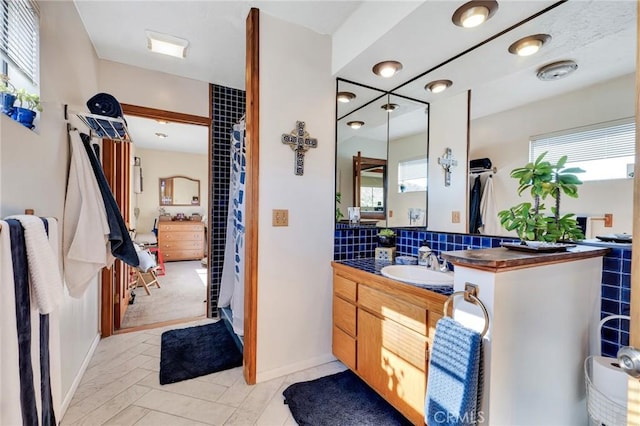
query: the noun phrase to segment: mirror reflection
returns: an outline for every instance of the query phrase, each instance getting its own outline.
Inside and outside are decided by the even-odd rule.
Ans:
[[[360,151],[353,159],[353,206],[360,207],[361,218],[368,219],[379,219],[384,220],[385,216],[387,171],[387,160],[375,158],[362,157]]]
[[[196,179],[192,179],[184,176],[170,176],[172,177],[159,178],[159,200],[161,206],[200,206],[200,181]]]

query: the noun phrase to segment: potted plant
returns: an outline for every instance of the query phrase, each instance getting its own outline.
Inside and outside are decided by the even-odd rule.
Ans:
[[[339,205],[341,202],[341,193],[337,191],[335,196],[336,200],[335,217],[336,223],[340,221],[344,215],[343,214],[340,209]]]
[[[9,116],[13,113],[13,105],[16,99],[15,88],[9,82],[9,76],[5,74],[0,74],[0,110],[5,114]]]
[[[396,236],[395,232],[391,229],[386,228],[379,231],[377,235],[380,246],[385,247],[395,247],[396,241]]]
[[[500,211],[498,215],[501,225],[507,230],[516,232],[524,245],[528,241],[538,241],[550,243],[566,240],[576,240],[585,238],[573,214],[560,215],[560,200],[562,194],[575,198],[579,197],[577,187],[582,183],[575,174],[585,172],[579,168],[565,168],[567,156],[561,157],[557,163],[553,164],[543,159],[547,152],[543,152],[534,162],[513,170],[510,175],[519,180],[518,196],[528,189],[534,202],[523,202],[509,209]],[[541,203],[548,197],[553,198],[553,207],[550,208],[551,216],[547,215],[545,206]]]
[[[33,128],[33,122],[36,115],[36,111],[42,111],[39,95],[35,94],[29,93],[23,88],[16,91],[16,99],[20,106],[14,108],[12,115],[13,119],[19,122],[26,127]]]

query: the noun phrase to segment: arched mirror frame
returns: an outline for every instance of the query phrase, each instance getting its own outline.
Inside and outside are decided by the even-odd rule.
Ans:
[[[176,175],[159,178],[159,184],[158,188],[159,194],[159,206],[200,206],[201,192],[201,187],[200,180],[191,178],[186,176]],[[179,198],[175,194],[175,188],[176,186],[174,180],[178,178],[188,180],[196,183],[197,187],[196,194],[187,196],[187,198],[191,197],[191,201],[187,203],[174,203]],[[172,180],[172,192],[169,197],[163,189],[167,189],[167,181]]]

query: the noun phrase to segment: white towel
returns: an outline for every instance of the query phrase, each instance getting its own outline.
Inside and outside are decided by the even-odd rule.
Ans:
[[[19,220],[24,230],[25,244],[27,255],[31,299],[41,314],[49,314],[57,308],[62,300],[63,286],[54,250],[50,244],[42,219],[31,215],[15,215],[8,218]]]
[[[479,229],[480,233],[487,235],[499,235],[505,232],[504,231],[498,221],[498,214],[493,187],[493,177],[488,176],[485,183],[480,204],[480,209],[482,221],[482,225]]]
[[[69,293],[72,297],[80,297],[84,292],[89,284],[96,276],[102,267],[110,267],[114,260],[111,254],[108,237],[110,231],[105,211],[104,203],[93,171],[78,131],[70,131],[71,147],[71,159],[65,204],[65,210],[63,224],[63,236],[64,274]]]

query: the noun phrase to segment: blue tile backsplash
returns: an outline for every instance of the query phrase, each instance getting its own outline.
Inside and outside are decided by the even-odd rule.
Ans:
[[[417,256],[420,245],[424,240],[438,254],[443,251],[447,251],[499,247],[501,242],[517,242],[517,239],[502,237],[492,237],[427,231],[419,228],[412,229],[395,229],[397,236],[396,241],[397,255]],[[630,315],[630,291],[631,249],[614,247],[603,259],[603,266],[601,294],[601,318],[611,315]],[[377,242],[377,228],[364,228],[341,226],[334,231],[334,260],[345,261],[373,258]],[[615,357],[620,346],[629,345],[629,325],[627,320],[610,320],[603,326],[601,351],[603,356]]]

